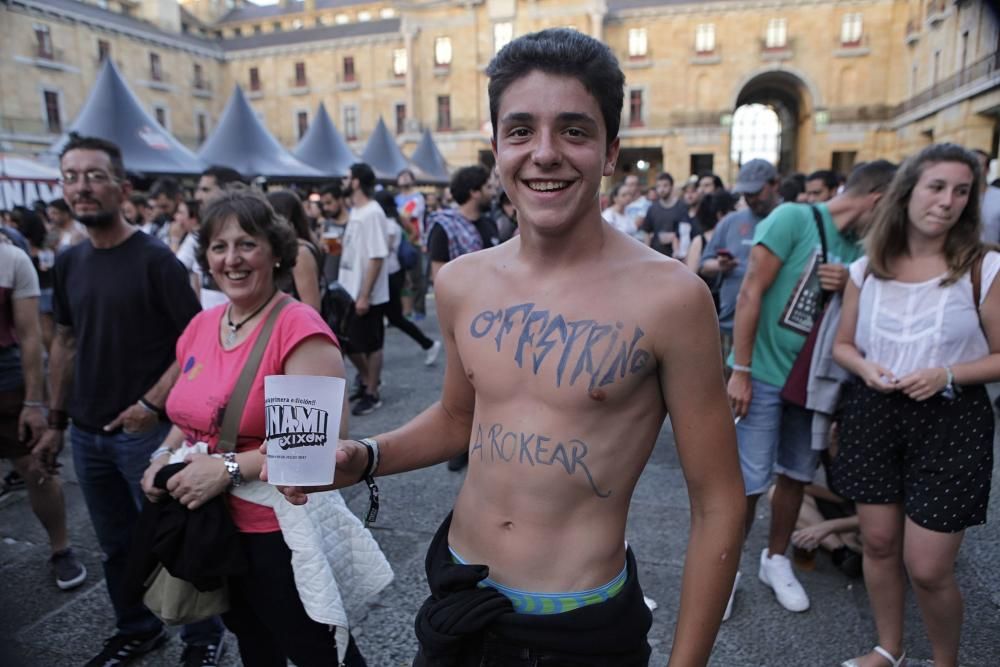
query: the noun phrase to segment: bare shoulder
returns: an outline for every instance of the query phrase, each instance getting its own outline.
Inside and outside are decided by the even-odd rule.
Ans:
[[[513,255],[513,245],[517,241],[510,241],[499,246],[463,255],[444,264],[439,270],[434,282],[435,299],[443,298],[452,304],[461,303],[465,296],[481,293],[484,281],[492,280]]]

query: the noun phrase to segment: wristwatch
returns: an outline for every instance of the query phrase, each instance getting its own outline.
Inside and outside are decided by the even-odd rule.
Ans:
[[[232,452],[222,454],[222,456],[226,470],[230,478],[230,486],[233,488],[240,486],[243,482],[243,478],[241,472],[239,463],[236,458],[236,454]]]

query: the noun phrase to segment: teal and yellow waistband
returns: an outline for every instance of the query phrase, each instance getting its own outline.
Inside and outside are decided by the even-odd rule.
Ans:
[[[532,615],[544,615],[557,614],[600,603],[616,596],[624,587],[627,580],[627,563],[616,577],[602,586],[578,592],[554,593],[537,593],[519,590],[499,584],[488,577],[479,582],[478,586],[493,588],[511,600],[516,613]],[[462,565],[467,564],[449,545],[449,551],[454,561]]]

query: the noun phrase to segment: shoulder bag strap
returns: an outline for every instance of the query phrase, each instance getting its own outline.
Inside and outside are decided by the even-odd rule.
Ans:
[[[262,358],[272,331],[280,313],[290,301],[289,297],[283,295],[271,309],[265,321],[241,372],[229,401],[225,409],[220,436],[216,449],[223,452],[230,452],[234,450],[238,436],[238,428],[251,387],[259,369]]]
[[[822,254],[822,263],[828,263],[828,249],[825,231],[825,225],[821,214],[816,206],[810,204],[810,208],[812,212],[820,239]]]
[[[825,225],[821,214],[815,205],[810,204],[811,213],[812,212],[821,243],[821,260],[824,264],[828,262],[828,251],[827,240],[825,230]],[[819,309],[820,313],[824,309],[827,302],[832,295],[825,290],[821,290],[821,295]]]
[[[981,254],[976,259],[971,267],[970,274],[974,303],[980,328],[985,337],[986,333],[982,320],[980,303],[982,292],[982,266],[985,258],[985,254]]]

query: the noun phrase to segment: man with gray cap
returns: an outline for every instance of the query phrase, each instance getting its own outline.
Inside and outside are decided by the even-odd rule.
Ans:
[[[778,205],[778,175],[774,166],[762,159],[754,159],[742,166],[733,190],[734,195],[742,195],[746,200],[747,206],[726,216],[718,225],[702,256],[701,274],[710,277],[721,275],[720,289],[719,320],[723,358],[727,359],[732,347],[733,326],[737,298],[748,264],[752,242],[757,223],[769,214]]]
[[[755,227],[746,273],[738,294],[734,322],[733,349],[728,362],[733,371],[727,389],[735,417],[740,461],[747,498],[746,533],[751,529],[757,499],[775,482],[768,546],[761,552],[759,577],[786,610],[800,612],[809,608],[809,598],[793,573],[786,552],[800,510],[804,487],[815,475],[819,454],[811,448],[812,412],[783,401],[780,394],[796,358],[820,312],[823,295],[842,291],[848,279],[847,265],[864,254],[859,239],[871,220],[875,206],[894,176],[896,166],[882,159],[857,166],[848,179],[844,192],[824,204],[781,204]],[[760,208],[760,196],[746,195],[749,208]],[[748,179],[742,190],[760,186]],[[732,612],[732,595],[724,619]],[[774,173],[760,167],[759,175]]]

